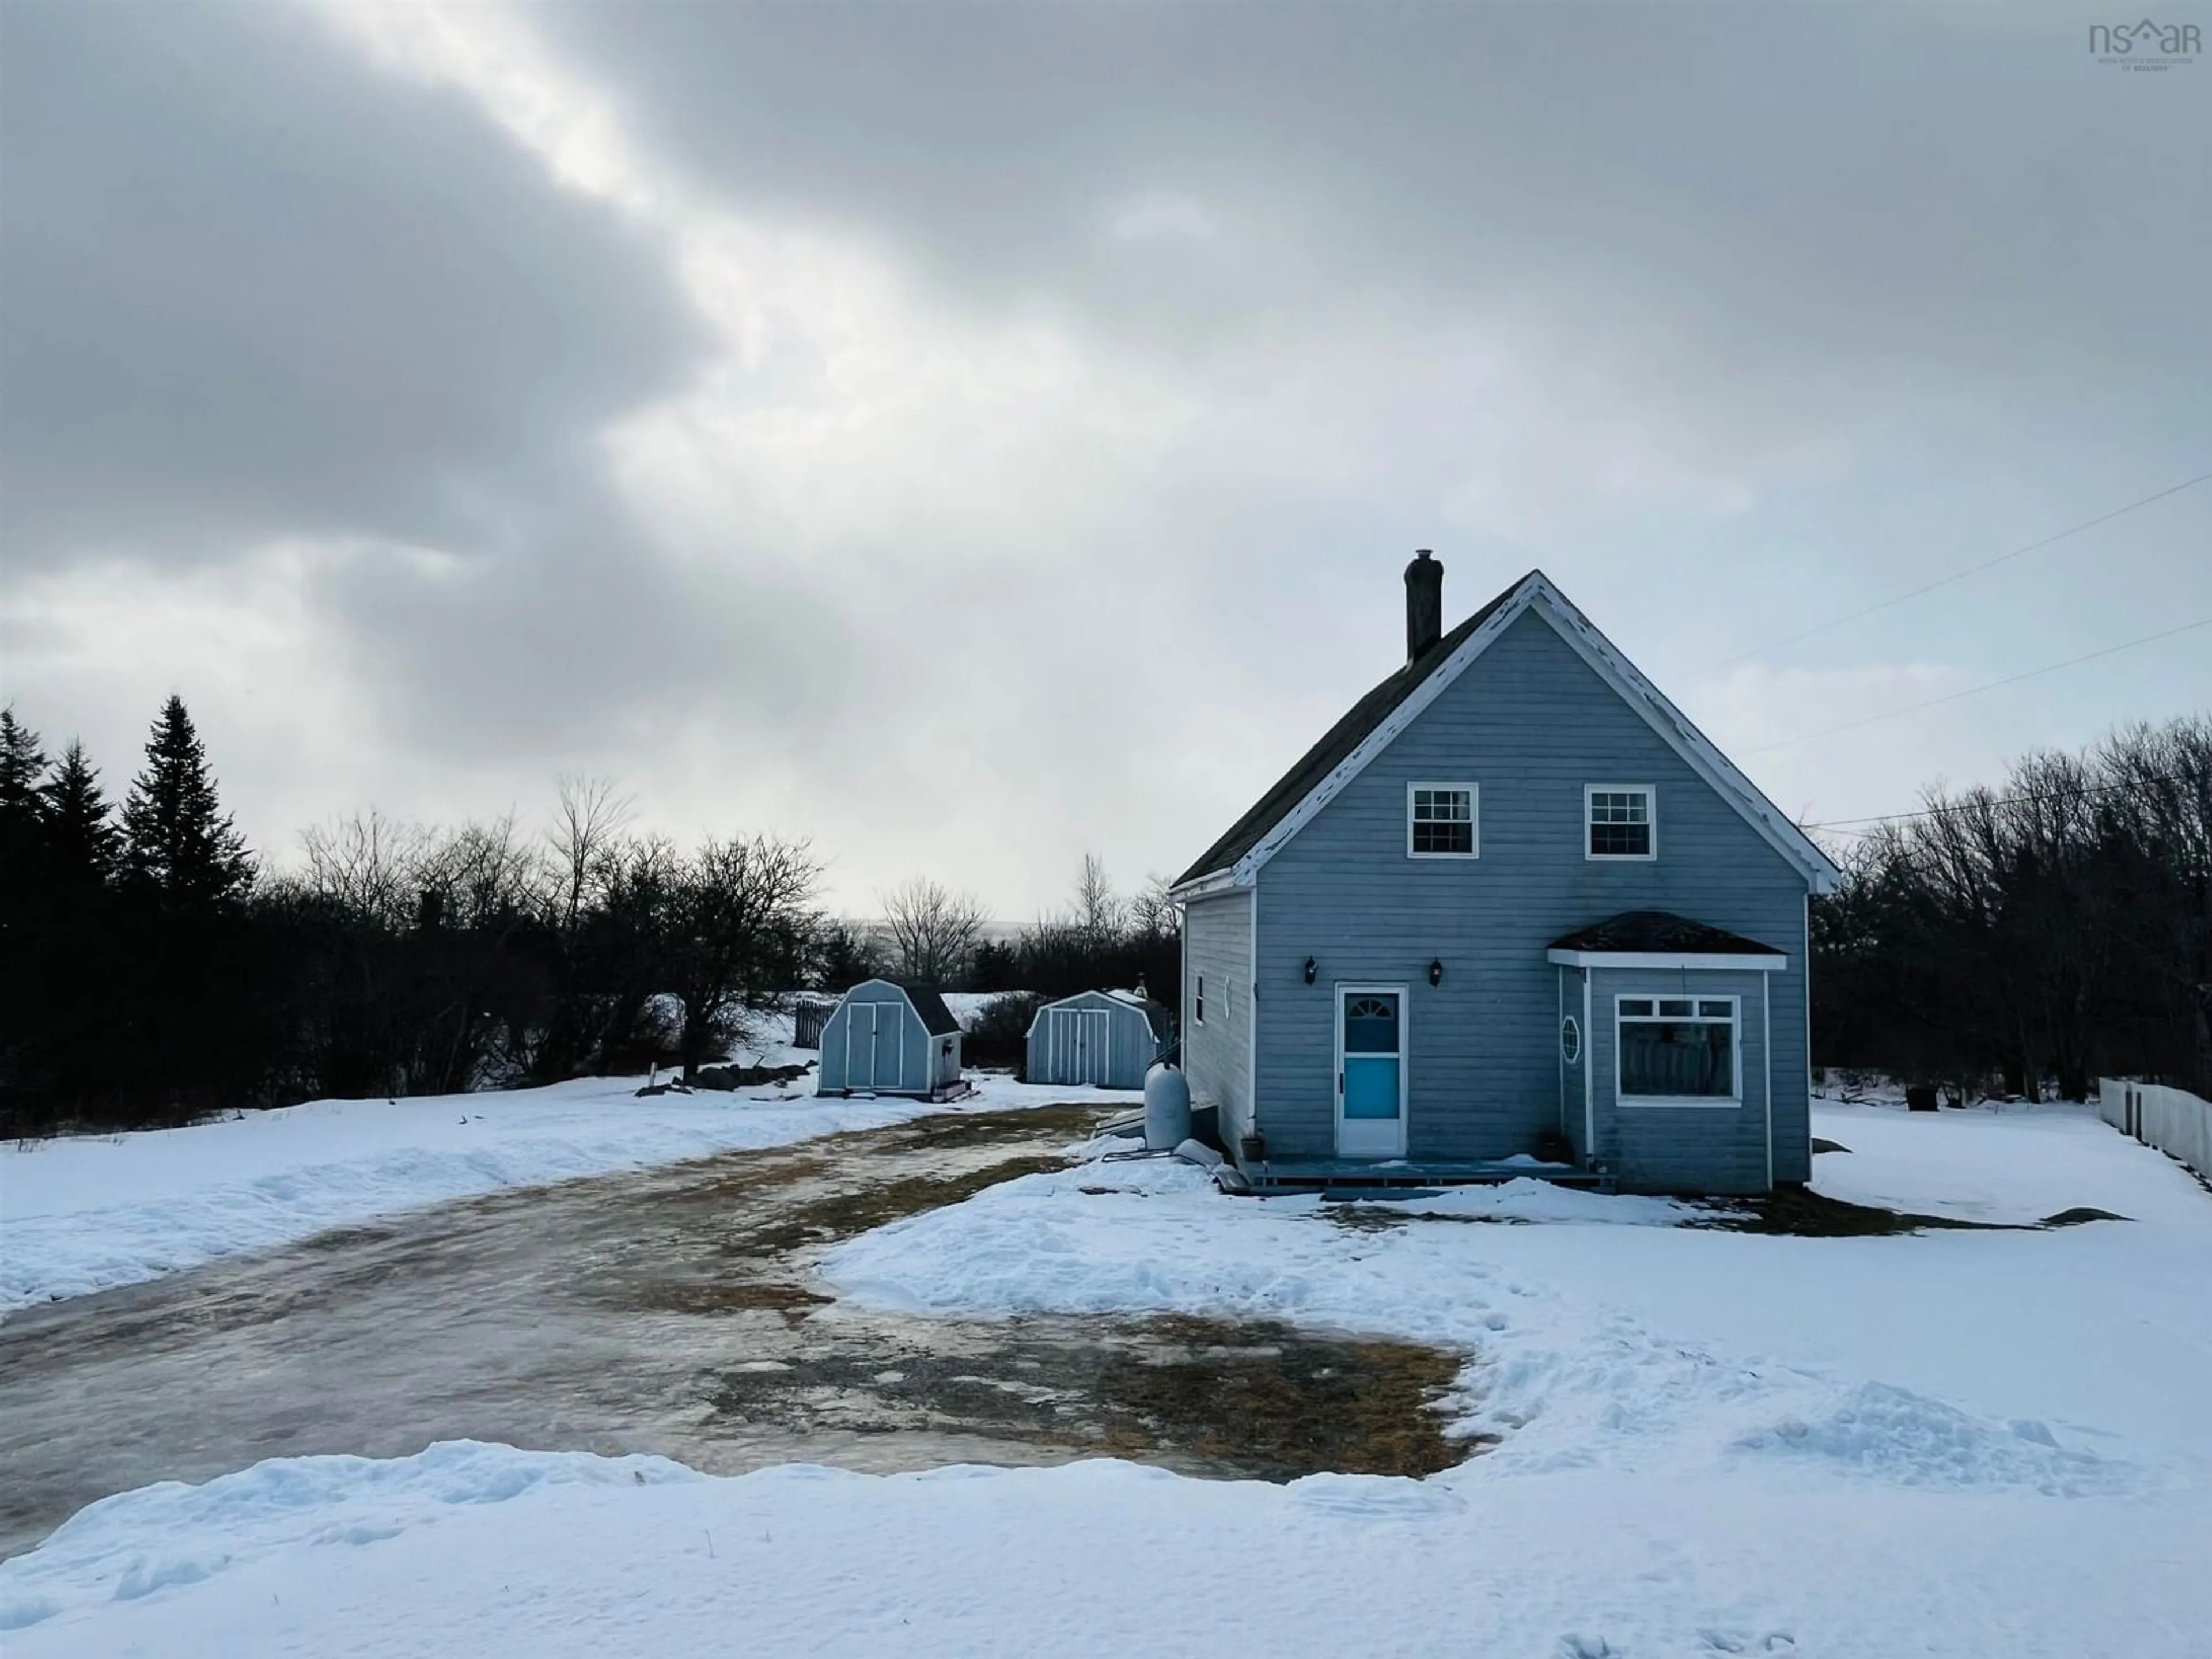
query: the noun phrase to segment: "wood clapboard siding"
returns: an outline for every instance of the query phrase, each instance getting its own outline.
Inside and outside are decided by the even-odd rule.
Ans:
[[[1761,1012],[1763,973],[1597,969],[1593,975],[1591,1011],[1597,1148],[1627,1190],[1750,1194],[1765,1188],[1766,1053]],[[1618,1031],[1614,1000],[1618,995],[1737,997],[1742,1020],[1739,1054],[1738,1105],[1622,1106],[1617,1099]]]
[[[1348,981],[1405,984],[1410,1060],[1409,1158],[1495,1158],[1525,1151],[1561,1117],[1558,978],[1544,955],[1551,939],[1626,909],[1663,908],[1759,940],[1789,954],[1789,971],[1772,975],[1777,1179],[1808,1179],[1810,1163],[1804,1035],[1804,878],[1590,669],[1538,612],[1524,615],[1259,872],[1257,1101],[1271,1157],[1326,1157],[1334,1153],[1335,1067],[1333,986]],[[1657,858],[1650,862],[1593,862],[1583,856],[1583,787],[1596,782],[1655,785]],[[1471,861],[1406,857],[1406,786],[1419,781],[1479,785],[1480,857]],[[1441,987],[1428,984],[1431,961],[1443,963]],[[1316,958],[1316,982],[1304,983],[1304,962]]]
[[[1243,890],[1189,902],[1183,915],[1188,957],[1183,973],[1181,1017],[1185,1070],[1194,1103],[1219,1108],[1223,1139],[1230,1146],[1251,1127],[1250,1050],[1250,969],[1252,890]],[[1204,1024],[1195,1018],[1195,997],[1202,975],[1207,1009]]]

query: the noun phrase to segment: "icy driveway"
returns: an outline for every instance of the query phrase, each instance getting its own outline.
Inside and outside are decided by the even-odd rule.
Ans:
[[[330,1452],[401,1456],[450,1437],[607,1453],[658,1452],[720,1474],[800,1458],[880,1473],[965,1460],[1036,1464],[1105,1449],[1194,1473],[1291,1476],[1323,1467],[1421,1474],[1457,1459],[1420,1403],[1450,1384],[1458,1362],[1417,1344],[1344,1340],[1262,1323],[1231,1330],[1205,1321],[1038,1316],[1017,1322],[925,1320],[836,1305],[810,1266],[824,1244],[1063,1161],[1063,1150],[1115,1107],[1085,1104],[951,1114],[660,1169],[513,1192],[322,1234],[271,1253],[17,1313],[0,1328],[0,1555],[26,1548],[86,1502],[162,1479],[204,1480],[268,1456]]]
[[[1288,1484],[1190,1480],[1123,1462],[872,1476],[793,1466],[711,1480],[668,1464],[453,1444],[390,1462],[280,1457],[196,1488],[149,1487],[84,1511],[40,1550],[0,1565],[0,1622],[21,1659],[283,1651],[359,1659],[453,1652],[502,1659],[718,1651],[931,1656],[1378,1652],[1566,1659],[1706,1659],[1721,1653],[1961,1659],[2199,1659],[2212,1619],[2212,1437],[2202,1406],[2212,1333],[2212,1197],[2170,1164],[2072,1112],[1934,1119],[1869,1110],[1823,1113],[1820,1185],[1986,1218],[2093,1204],[2136,1218],[2064,1229],[1797,1239],[1662,1225],[1582,1224],[1551,1194],[1547,1225],[1397,1218],[1349,1227],[1309,1200],[1230,1201],[1172,1168],[1128,1164],[1024,1176],[827,1250],[851,1297],[807,1323],[872,1319],[861,1303],[968,1335],[1035,1321],[1240,1316],[1464,1344],[1474,1355],[1464,1409],[1504,1432],[1495,1451],[1419,1481],[1326,1475]],[[958,1364],[945,1380],[1030,1407],[1019,1368]],[[1591,1200],[1607,1218],[1666,1219],[1650,1206]],[[1519,1209],[1530,1197],[1504,1193],[1441,1208]],[[1220,1401],[1222,1422],[1270,1414],[1251,1399]],[[789,1372],[737,1371],[773,1395]]]

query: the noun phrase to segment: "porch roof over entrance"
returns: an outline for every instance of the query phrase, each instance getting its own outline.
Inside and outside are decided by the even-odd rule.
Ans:
[[[1547,961],[1565,966],[1779,971],[1787,968],[1787,955],[1762,943],[1668,911],[1649,909],[1625,912],[1563,936],[1547,948]]]

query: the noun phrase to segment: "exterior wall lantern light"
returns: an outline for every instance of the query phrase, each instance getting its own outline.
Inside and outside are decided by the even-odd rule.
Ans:
[[[1439,986],[1443,975],[1443,965],[1439,959],[1432,959],[1428,970],[1429,981],[1432,987]]]
[[[1317,963],[1316,958],[1310,956],[1305,961],[1304,966],[1304,976],[1305,983],[1311,985],[1316,981]]]

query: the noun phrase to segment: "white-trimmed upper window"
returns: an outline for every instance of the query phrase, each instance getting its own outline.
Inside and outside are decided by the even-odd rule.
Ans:
[[[1479,854],[1478,787],[1472,783],[1416,782],[1407,785],[1407,856],[1414,858],[1474,858]]]
[[[1656,858],[1656,791],[1650,785],[1590,785],[1585,787],[1585,856],[1592,860],[1650,860]]]
[[[1669,1101],[1724,1104],[1740,1102],[1740,998],[1622,996],[1616,999],[1618,1085],[1623,1104]]]
[[[1205,976],[1201,974],[1196,975],[1194,1004],[1194,1024],[1203,1025],[1206,1022],[1206,998]]]

